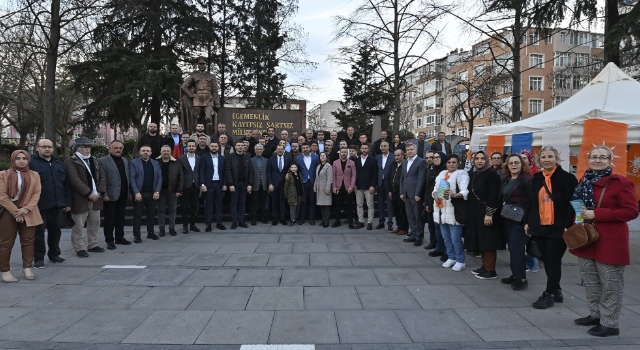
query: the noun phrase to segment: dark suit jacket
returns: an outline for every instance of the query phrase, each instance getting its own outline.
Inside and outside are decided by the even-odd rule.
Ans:
[[[212,181],[214,173],[213,161],[210,153],[208,156],[204,156],[200,158],[199,181],[199,185],[204,185],[208,188],[212,185]],[[225,169],[225,164],[226,158],[218,153],[218,174],[220,181],[221,186],[226,186]]]
[[[182,166],[184,182],[184,190],[189,189],[194,183],[198,187],[201,183],[199,178],[201,162],[201,157],[196,154],[195,156],[196,160],[194,169],[192,170],[188,160],[188,156],[186,154],[179,157],[177,160]]]
[[[442,146],[439,141],[436,140],[432,145],[431,143],[431,150],[435,151],[444,152],[448,155],[450,155],[452,154],[452,150],[451,145],[448,141],[445,140],[445,150],[442,150]]]
[[[390,177],[392,165],[395,163],[394,157],[392,153],[389,153],[386,162],[384,169],[383,170],[382,163],[382,154],[376,155],[377,173],[377,184],[378,188],[382,187],[383,185],[387,183],[389,177]]]
[[[364,166],[362,164],[361,157],[359,157],[354,161],[356,168],[356,188],[359,190],[365,190],[370,188],[368,187],[375,187],[377,182],[377,164],[374,157],[369,155],[366,160]]]
[[[245,165],[245,178],[247,186],[251,186],[253,179],[253,173],[252,169],[251,158],[248,153],[244,153],[240,159],[237,154],[232,154],[226,159],[225,164],[225,172],[226,170],[225,178],[228,186],[235,186],[239,178],[238,174],[239,170],[239,165],[238,163],[241,158]]]
[[[284,178],[287,171],[291,162],[291,158],[286,155],[286,152],[283,156],[283,170],[279,172],[278,163],[278,157],[275,153],[269,160],[267,164],[267,185],[273,185],[275,189],[284,184]]]

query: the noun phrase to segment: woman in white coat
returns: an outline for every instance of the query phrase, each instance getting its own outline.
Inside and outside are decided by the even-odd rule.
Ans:
[[[319,163],[316,170],[316,180],[314,186],[314,191],[316,194],[316,205],[320,207],[322,218],[322,226],[326,228],[329,227],[330,215],[332,200],[331,190],[333,173],[331,164],[328,161],[328,155],[325,151],[319,154]]]
[[[462,219],[456,221],[455,209],[451,200],[467,200],[469,180],[467,172],[458,169],[459,162],[459,158],[455,153],[446,160],[446,170],[442,171],[437,177],[435,181],[435,186],[432,191],[432,195],[435,200],[434,211],[434,221],[440,225],[441,231],[445,245],[448,259],[442,266],[446,268],[451,268],[455,271],[460,271],[465,268],[465,253],[462,240],[463,232],[463,226]],[[449,184],[449,189],[444,192],[444,196],[438,195],[441,180],[446,180]],[[466,202],[460,203],[466,206]]]

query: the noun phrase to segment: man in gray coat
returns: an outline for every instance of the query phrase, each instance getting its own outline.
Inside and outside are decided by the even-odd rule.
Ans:
[[[422,219],[422,200],[425,177],[426,161],[416,155],[416,146],[412,144],[406,145],[407,159],[403,161],[400,188],[400,198],[404,201],[410,230],[408,238],[404,239],[404,242],[413,242],[415,246],[420,246],[424,237],[424,223]]]
[[[127,245],[132,244],[124,236],[124,222],[125,218],[126,202],[129,196],[129,164],[127,159],[121,156],[125,147],[122,142],[118,140],[113,140],[109,147],[109,155],[103,157],[98,160],[105,171],[106,179],[106,192],[103,197],[104,207],[104,234],[108,250],[116,250],[116,244]]]
[[[251,168],[254,174],[253,178],[251,198],[252,199],[251,220],[251,225],[256,226],[258,219],[264,223],[267,223],[266,210],[266,199],[268,186],[267,179],[267,166],[268,160],[262,156],[264,151],[264,146],[260,144],[256,144],[254,148],[255,155],[251,160],[252,167]]]

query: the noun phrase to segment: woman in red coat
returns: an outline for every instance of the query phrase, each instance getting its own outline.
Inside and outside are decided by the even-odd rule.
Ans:
[[[589,168],[575,190],[573,199],[583,199],[585,207],[581,214],[582,218],[593,220],[600,235],[600,239],[591,245],[581,249],[571,249],[570,252],[578,257],[580,269],[584,282],[590,315],[575,320],[576,325],[594,326],[588,330],[589,335],[604,337],[619,334],[619,318],[621,309],[624,282],[623,277],[625,266],[630,264],[629,231],[627,223],[638,216],[638,208],[635,198],[634,184],[624,177],[612,174],[611,163],[613,152],[605,146],[597,146],[590,151],[588,159]],[[603,191],[605,193],[599,206],[598,204]]]

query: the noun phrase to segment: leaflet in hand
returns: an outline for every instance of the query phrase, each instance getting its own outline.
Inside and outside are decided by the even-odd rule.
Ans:
[[[436,193],[436,197],[439,198],[445,198],[445,191],[449,190],[450,189],[450,185],[449,182],[441,178],[438,189]]]
[[[574,200],[571,200],[571,204],[574,210],[576,215],[575,222],[576,224],[585,222],[584,221],[584,219],[581,215],[585,207],[585,204],[582,199],[578,199]]]

